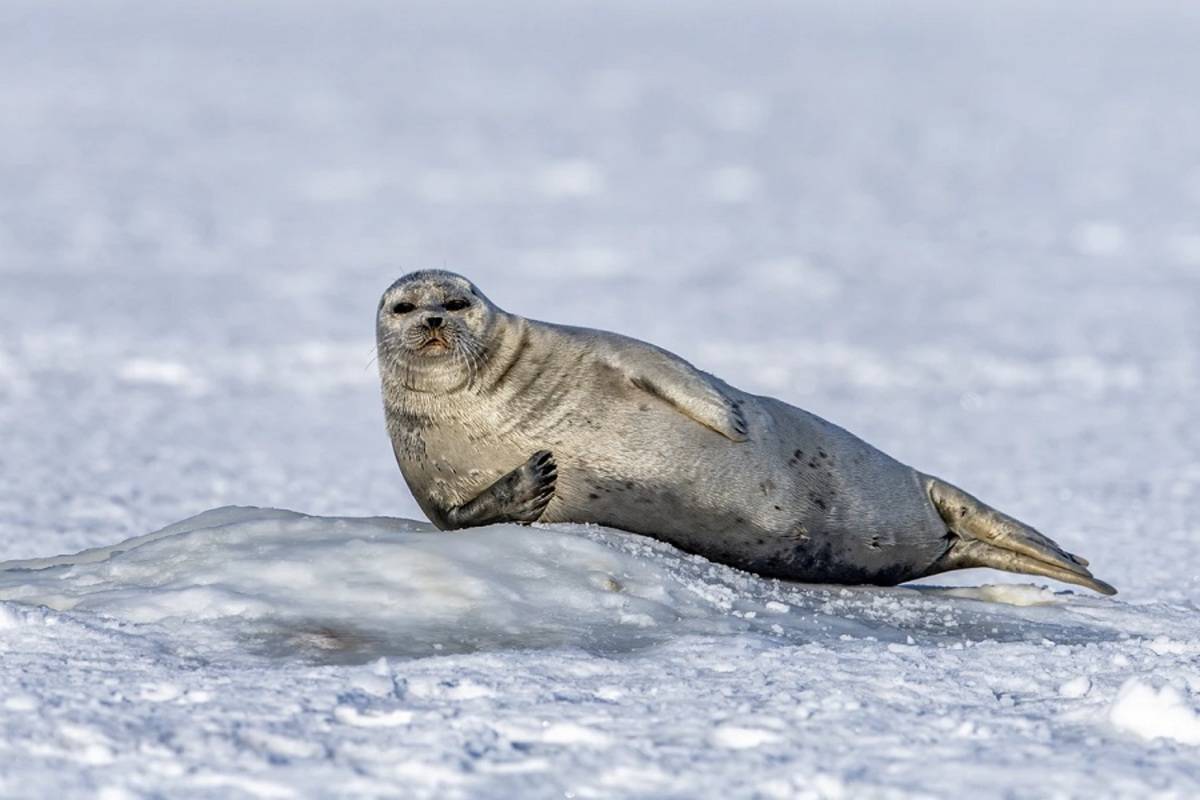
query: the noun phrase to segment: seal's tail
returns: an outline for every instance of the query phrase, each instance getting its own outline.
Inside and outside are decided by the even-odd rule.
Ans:
[[[1095,578],[1087,568],[1089,561],[1064,550],[1058,544],[1029,526],[994,509],[958,488],[941,480],[927,476],[925,480],[929,496],[954,538],[950,548],[932,568],[930,573],[973,567],[987,567],[1020,573],[1039,575],[1083,586],[1106,595],[1116,594],[1117,589]]]

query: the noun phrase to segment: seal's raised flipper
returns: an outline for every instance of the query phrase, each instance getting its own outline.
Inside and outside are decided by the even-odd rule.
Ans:
[[[668,403],[693,420],[735,442],[744,442],[749,440],[747,420],[739,404],[731,396],[723,382],[669,352],[644,342],[612,333],[559,327],[583,339],[603,337],[605,347],[596,349],[610,366],[625,374],[632,383],[640,389]]]
[[[925,483],[931,500],[955,539],[950,548],[935,564],[931,572],[974,567],[989,567],[1013,572],[1035,574],[1087,587],[1105,595],[1115,594],[1117,589],[1093,577],[1087,566],[1087,561],[1062,549],[1057,543],[1027,525],[985,504],[959,488],[938,479],[926,476]]]
[[[668,370],[642,370],[637,374],[630,375],[631,381],[639,388],[671,404],[682,413],[704,426],[717,432],[734,442],[744,442],[748,440],[748,427],[742,411],[734,402],[725,396],[710,382],[711,377],[687,365],[689,370],[676,369]]]
[[[446,524],[438,526],[444,529],[458,529],[506,522],[529,523],[537,521],[554,495],[557,476],[556,463],[550,451],[538,451],[528,461],[502,477],[474,498],[464,504],[441,511],[440,515]]]

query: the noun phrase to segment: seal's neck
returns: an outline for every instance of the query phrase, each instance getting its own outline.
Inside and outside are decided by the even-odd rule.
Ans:
[[[481,366],[475,379],[468,390],[478,395],[491,396],[504,387],[529,345],[531,332],[529,321],[522,317],[503,314],[490,341],[489,356]]]

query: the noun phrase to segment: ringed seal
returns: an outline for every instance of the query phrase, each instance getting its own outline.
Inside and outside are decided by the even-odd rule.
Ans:
[[[469,280],[445,271],[417,271],[398,279],[382,296],[377,315],[378,358],[388,431],[401,472],[424,513],[442,530],[506,522],[595,523],[651,536],[712,560],[770,577],[807,582],[891,585],[949,570],[985,566],[1053,578],[1112,595],[1117,590],[1092,576],[1084,559],[1066,552],[1048,537],[946,482],[902,464],[838,426],[777,399],[744,393],[661,348],[613,333],[529,320],[499,309]]]

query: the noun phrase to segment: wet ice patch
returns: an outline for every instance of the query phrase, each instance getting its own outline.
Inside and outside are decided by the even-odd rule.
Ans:
[[[765,579],[685,554],[649,538],[591,526],[528,527],[503,525],[452,533],[439,532],[426,523],[391,518],[322,518],[276,509],[222,507],[127,542],[70,555],[0,564],[0,600],[133,623],[146,633],[185,640],[192,650],[207,653],[229,648],[270,657],[301,657],[326,662],[360,662],[385,656],[416,657],[482,651],[564,648],[600,653],[629,652],[681,637],[744,634],[793,643],[871,639],[895,643],[997,640],[1089,641],[1112,638],[1102,602],[1030,587],[986,587],[976,590],[927,590],[807,586]],[[1064,608],[1017,608],[1051,600],[1062,605],[1072,602]],[[0,626],[17,618],[7,610]],[[993,603],[965,602],[954,595]]]
[[[1064,602],[1064,597],[1045,587],[1026,584],[1001,584],[973,587],[957,587],[938,590],[947,596],[978,600],[1021,607],[1054,604]]]

